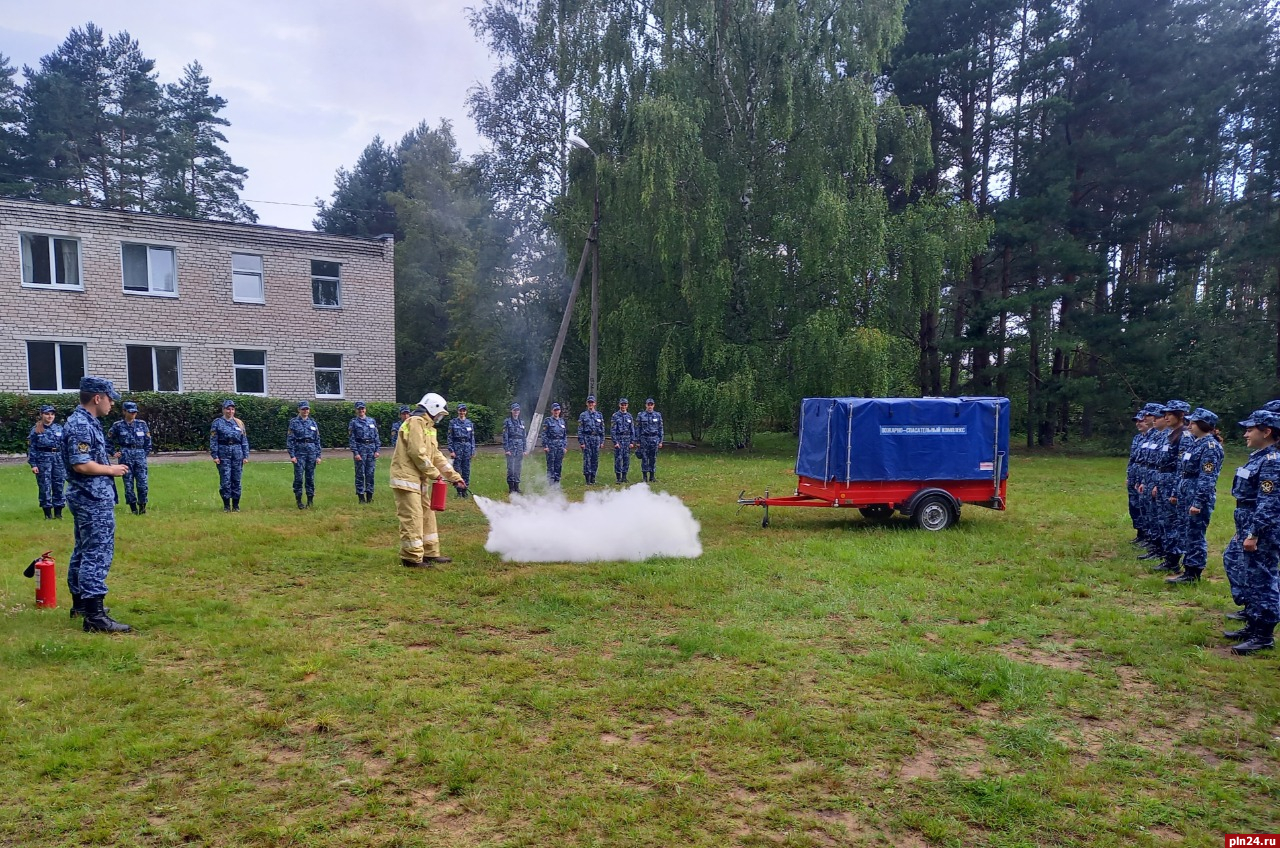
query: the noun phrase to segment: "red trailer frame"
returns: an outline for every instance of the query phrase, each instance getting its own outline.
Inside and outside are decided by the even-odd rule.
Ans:
[[[947,529],[958,520],[962,502],[998,510],[1005,510],[1007,479],[1001,479],[1000,469],[996,468],[992,480],[914,481],[879,481],[825,482],[800,475],[796,494],[784,497],[770,497],[767,491],[763,497],[746,498],[741,493],[738,502],[740,506],[762,506],[765,511],[761,526],[769,526],[769,506],[856,508],[867,518],[886,519],[897,511],[913,519],[917,526],[932,531]]]

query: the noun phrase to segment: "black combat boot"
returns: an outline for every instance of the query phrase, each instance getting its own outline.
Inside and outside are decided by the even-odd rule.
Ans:
[[[222,498],[224,512],[231,512],[230,498],[226,497]]]
[[[1165,571],[1173,573],[1180,571],[1180,564],[1181,555],[1175,554],[1167,554],[1163,562],[1152,569],[1154,571]]]
[[[622,485],[623,484],[628,484],[629,480],[628,479],[628,474],[624,473],[621,478]]]
[[[138,505],[139,509],[139,514],[146,514],[147,510],[147,501],[140,501]]]
[[[1146,561],[1158,559],[1162,559],[1164,555],[1156,550],[1153,549],[1144,554],[1138,556],[1137,559],[1141,561]]]
[[[1224,613],[1224,617],[1229,620],[1242,621],[1247,621],[1247,618],[1242,611],[1236,611],[1232,612]]]
[[[304,509],[305,507],[302,496],[301,494],[296,494],[295,496],[297,508],[300,510]]]
[[[615,475],[617,484],[621,484],[623,481],[622,475],[620,473],[616,473]]]
[[[43,510],[44,516],[46,520],[52,520],[53,516],[51,507],[44,507]]]
[[[129,506],[132,513],[136,515],[139,514],[138,506],[136,502],[134,503],[130,503]]]
[[[1189,584],[1199,582],[1201,573],[1201,569],[1186,569],[1182,574],[1166,578],[1164,582],[1172,584]]]
[[[365,503],[372,503],[373,493],[372,491],[368,491],[365,496]]]
[[[312,508],[313,504],[313,498],[314,498],[313,494],[307,494],[306,505],[308,509]]]
[[[1245,655],[1262,650],[1275,648],[1274,633],[1276,622],[1260,623],[1255,623],[1255,627],[1250,639],[1235,646],[1230,649],[1233,654],[1240,655]]]
[[[82,598],[82,611],[84,616],[83,629],[86,632],[124,633],[131,632],[131,628],[127,625],[116,621],[108,616],[103,604],[104,597]]]
[[[54,518],[60,521],[62,517],[63,507],[59,506],[54,506]]]
[[[1240,641],[1246,641],[1252,638],[1255,629],[1255,625],[1252,619],[1245,618],[1245,625],[1241,628],[1234,630],[1221,632],[1224,638]]]
[[[85,600],[78,595],[72,593],[72,606],[69,614],[69,618],[74,619],[85,615],[87,610]],[[111,609],[104,606],[102,611],[109,615]]]
[[[241,499],[237,497],[232,499],[232,512],[239,512],[240,510],[239,503]]]

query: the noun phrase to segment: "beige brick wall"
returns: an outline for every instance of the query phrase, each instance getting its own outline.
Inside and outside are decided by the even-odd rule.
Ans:
[[[233,349],[266,351],[267,395],[286,398],[315,398],[314,352],[343,354],[343,396],[348,399],[395,401],[393,243],[252,225],[232,224],[0,199],[0,390],[28,392],[27,340],[85,343],[88,373],[112,379],[122,391],[127,390],[126,344],[180,347],[182,391],[234,392]],[[23,232],[78,239],[83,291],[23,286],[20,237]],[[150,244],[175,249],[177,268],[176,297],[123,292],[122,243]],[[265,303],[236,303],[232,297],[232,252],[262,256]],[[336,262],[341,266],[341,307],[323,309],[312,304],[312,259]]]

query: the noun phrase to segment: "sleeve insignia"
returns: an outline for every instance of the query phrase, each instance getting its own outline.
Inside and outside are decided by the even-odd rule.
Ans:
[[[1275,486],[1274,482],[1270,480],[1261,481],[1260,488],[1262,493],[1267,494],[1271,494],[1274,490]]]
[[[90,449],[90,445],[83,442],[77,443],[77,451],[80,453],[87,453]]]
[[[1207,473],[1212,473],[1215,467],[1213,461],[1209,461],[1204,463],[1203,467],[1203,471]]]

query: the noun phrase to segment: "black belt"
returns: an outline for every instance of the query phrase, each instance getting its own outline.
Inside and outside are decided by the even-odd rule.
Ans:
[[[40,452],[57,453],[59,450],[59,448],[36,448],[35,450]]]
[[[359,444],[375,444],[374,440],[357,440],[358,445]]]
[[[1256,507],[1256,499],[1237,499],[1237,508],[1250,507]]]
[[[222,440],[220,439],[218,443],[219,445],[224,446],[239,445],[241,441],[237,440]]]

